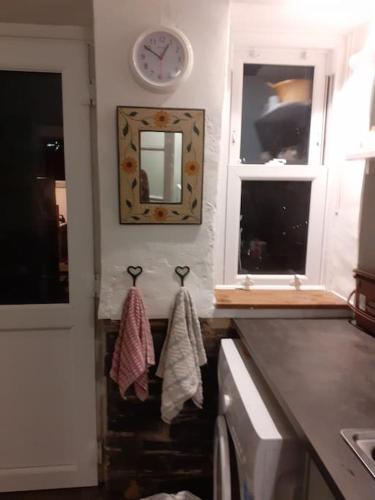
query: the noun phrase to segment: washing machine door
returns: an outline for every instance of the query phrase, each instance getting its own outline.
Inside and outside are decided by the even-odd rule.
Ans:
[[[216,420],[214,444],[214,482],[213,486],[214,494],[214,500],[231,500],[231,480],[230,453],[227,427],[224,416],[219,415]]]
[[[241,499],[240,490],[239,473],[235,448],[228,430],[227,424],[224,416],[220,415],[216,420],[214,446],[214,486],[213,484],[214,495],[213,500],[237,500]]]

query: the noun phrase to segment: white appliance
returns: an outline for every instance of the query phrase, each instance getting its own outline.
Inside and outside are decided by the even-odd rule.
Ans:
[[[304,452],[288,423],[280,411],[268,389],[260,378],[240,340],[224,339],[221,343],[218,368],[219,394],[219,415],[216,422],[214,453],[214,500],[302,500],[303,494]]]

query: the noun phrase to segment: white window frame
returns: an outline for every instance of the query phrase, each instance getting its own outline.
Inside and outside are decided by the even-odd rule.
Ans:
[[[231,118],[231,142],[229,156],[226,224],[224,284],[237,286],[242,284],[247,275],[237,273],[238,265],[240,226],[241,182],[249,180],[278,180],[311,181],[311,191],[306,263],[306,273],[297,276],[303,285],[322,287],[322,256],[327,175],[327,168],[322,166],[322,145],[325,115],[326,68],[327,52],[320,50],[282,49],[248,49],[240,48],[233,51],[232,101]],[[261,64],[314,66],[313,94],[308,163],[307,165],[277,165],[241,164],[240,157],[243,81],[243,64]],[[265,275],[249,274],[255,287],[278,288],[289,287],[296,275]]]

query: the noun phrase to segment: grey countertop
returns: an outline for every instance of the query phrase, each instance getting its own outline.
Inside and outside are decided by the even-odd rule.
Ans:
[[[375,480],[340,435],[340,430],[344,428],[375,428],[375,339],[341,319],[237,319],[235,323],[240,336],[253,360],[298,434],[305,443],[336,496],[348,500],[375,500]]]

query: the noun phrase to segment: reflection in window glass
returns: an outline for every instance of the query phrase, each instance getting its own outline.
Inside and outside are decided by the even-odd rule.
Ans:
[[[0,304],[28,304],[61,303],[69,301],[66,188],[65,180],[62,104],[62,87],[61,74],[9,71],[0,71],[0,211],[2,215],[0,222]]]
[[[311,181],[242,181],[240,236],[240,244],[238,270],[238,274],[305,274],[306,268],[306,257],[311,185]]]
[[[241,147],[240,156],[243,163],[263,164],[274,159],[284,160],[289,164],[307,164],[311,115],[312,88],[314,71],[314,67],[252,64],[244,64],[243,85]]]

